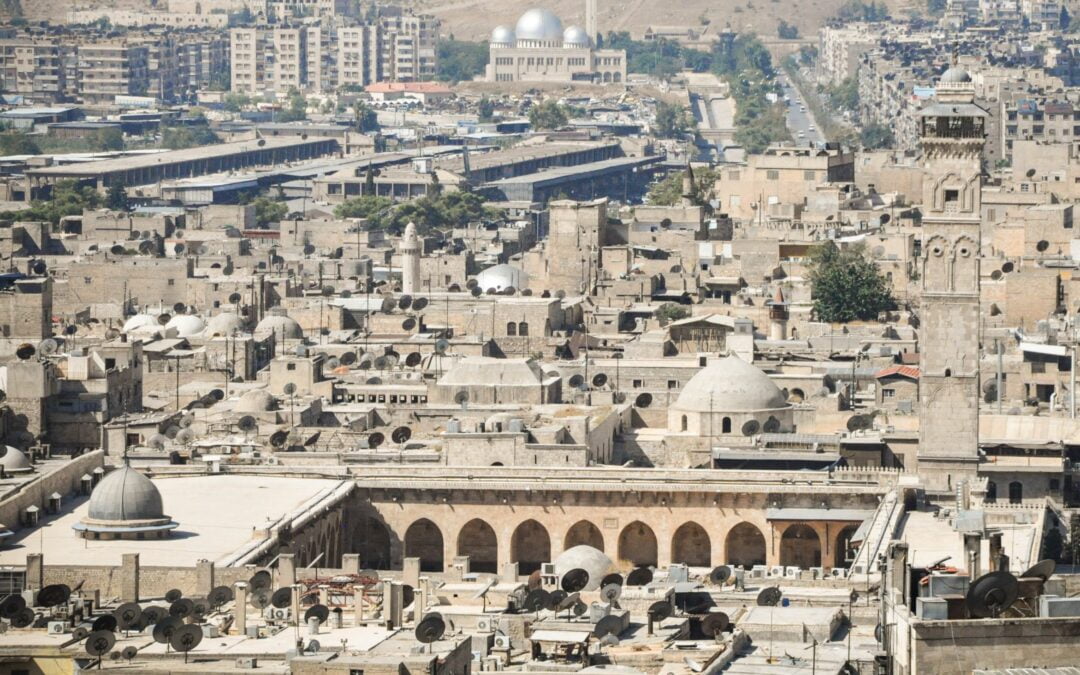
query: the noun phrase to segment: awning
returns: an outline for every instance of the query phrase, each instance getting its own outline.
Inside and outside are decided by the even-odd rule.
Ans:
[[[1038,343],[1026,342],[1020,342],[1020,349],[1025,352],[1034,353],[1058,357],[1065,357],[1069,353],[1066,347],[1058,345],[1050,345]]]

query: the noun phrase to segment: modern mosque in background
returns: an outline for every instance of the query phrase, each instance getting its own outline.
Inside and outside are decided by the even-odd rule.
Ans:
[[[506,26],[498,26],[493,30],[490,41],[490,56],[486,74],[487,80],[494,82],[575,82],[605,84],[622,84],[626,76],[626,50],[595,49],[596,29],[584,29],[578,26],[570,26],[564,29],[560,19],[547,9],[533,8],[523,13],[513,29]],[[588,24],[595,26],[594,2],[590,0],[587,6]]]

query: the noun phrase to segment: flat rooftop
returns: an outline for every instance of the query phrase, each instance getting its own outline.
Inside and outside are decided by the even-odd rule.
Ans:
[[[99,541],[80,539],[71,527],[87,514],[89,498],[66,502],[69,507],[57,516],[48,517],[40,527],[23,529],[7,541],[0,553],[0,565],[23,565],[28,554],[42,552],[47,565],[120,565],[123,553],[140,552],[140,564],[148,566],[194,566],[199,559],[220,561],[253,541],[254,530],[268,528],[287,515],[332,492],[341,482],[333,480],[239,475],[217,475],[176,478],[160,478],[153,481],[160,491],[165,511],[179,526],[168,539],[135,541],[129,540]]]

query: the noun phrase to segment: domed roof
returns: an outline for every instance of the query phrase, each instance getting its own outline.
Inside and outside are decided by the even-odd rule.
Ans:
[[[734,355],[714,360],[689,380],[672,408],[685,411],[706,412],[732,412],[771,410],[789,407],[782,392],[763,371]]]
[[[0,458],[0,465],[6,473],[11,473],[28,472],[34,470],[28,457],[20,450],[11,446],[4,446],[4,453]]]
[[[181,314],[174,317],[168,321],[165,327],[167,329],[175,329],[178,337],[184,338],[196,336],[204,331],[206,325],[202,319],[196,315],[188,314]]]
[[[258,413],[276,410],[276,399],[268,392],[262,389],[254,389],[243,394],[233,410],[238,413]]]
[[[283,314],[270,314],[262,319],[257,325],[255,329],[255,335],[258,337],[264,337],[272,333],[276,335],[280,338],[289,339],[299,339],[303,338],[303,331],[299,324],[293,319]]]
[[[584,29],[576,25],[572,25],[564,30],[563,37],[564,46],[589,46],[591,42],[590,37]]]
[[[515,42],[516,38],[514,31],[506,25],[499,25],[492,32],[490,40],[492,44],[512,44]]]
[[[168,518],[163,513],[162,501],[159,491],[147,477],[127,465],[111,472],[104,477],[92,492],[89,502],[88,519],[100,521],[148,521]]]
[[[475,277],[479,288],[484,292],[493,289],[498,292],[510,287],[520,290],[528,287],[529,281],[529,275],[521,269],[508,264],[499,264],[484,270]]]
[[[236,314],[232,312],[223,312],[212,317],[207,323],[205,334],[209,337],[221,337],[230,335],[243,330],[243,320]]]
[[[127,333],[144,328],[152,327],[156,329],[159,325],[156,317],[147,313],[140,313],[129,318],[123,325],[122,332]]]
[[[532,8],[523,13],[518,21],[514,32],[518,40],[560,41],[563,33],[562,23],[559,18],[549,10],[542,8]]]
[[[940,83],[955,84],[969,83],[973,80],[967,71],[959,67],[954,65],[944,72],[940,79]]]
[[[599,588],[602,578],[609,573],[615,571],[614,563],[606,554],[594,547],[587,545],[579,545],[567,549],[557,557],[554,563],[556,572],[560,577],[572,569],[579,568],[589,573],[589,580],[584,590],[595,590]]]

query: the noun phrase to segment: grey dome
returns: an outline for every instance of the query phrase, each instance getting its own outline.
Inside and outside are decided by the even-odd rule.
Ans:
[[[567,549],[557,557],[554,562],[556,574],[560,576],[573,569],[578,568],[583,569],[589,573],[589,580],[584,590],[590,591],[598,589],[604,576],[616,570],[612,560],[605,553],[589,545],[579,545]]]
[[[204,335],[208,337],[223,337],[228,336],[243,330],[243,320],[236,314],[232,312],[223,312],[212,317],[207,323]]]
[[[163,513],[162,501],[159,491],[147,477],[128,466],[124,466],[106,475],[92,492],[89,503],[88,519],[100,521],[152,521],[167,518]]]
[[[480,289],[485,292],[489,290],[502,291],[509,287],[521,290],[528,287],[529,281],[529,275],[519,268],[506,264],[499,264],[484,270],[475,277]]]
[[[586,47],[591,44],[590,36],[583,28],[574,25],[567,28],[563,34],[563,40],[564,46]]]
[[[29,459],[21,450],[11,446],[4,446],[5,450],[4,454],[0,458],[0,467],[2,467],[7,474],[16,473],[31,472],[33,468]]]
[[[558,17],[549,10],[542,8],[531,8],[521,15],[516,25],[515,32],[517,40],[549,41],[561,41],[563,33],[562,24]]]
[[[959,67],[954,65],[944,72],[940,79],[940,83],[947,84],[958,84],[969,83],[973,80],[967,71]]]
[[[288,339],[299,339],[303,338],[303,331],[298,322],[284,314],[270,314],[264,318],[256,325],[255,332],[255,336],[261,338],[274,334],[279,338]]]
[[[762,370],[735,356],[729,356],[714,361],[694,375],[686,384],[672,408],[677,410],[710,413],[773,410],[789,407],[784,394]]]
[[[511,45],[515,42],[516,38],[514,31],[506,25],[499,25],[492,32],[490,40],[491,44]]]

